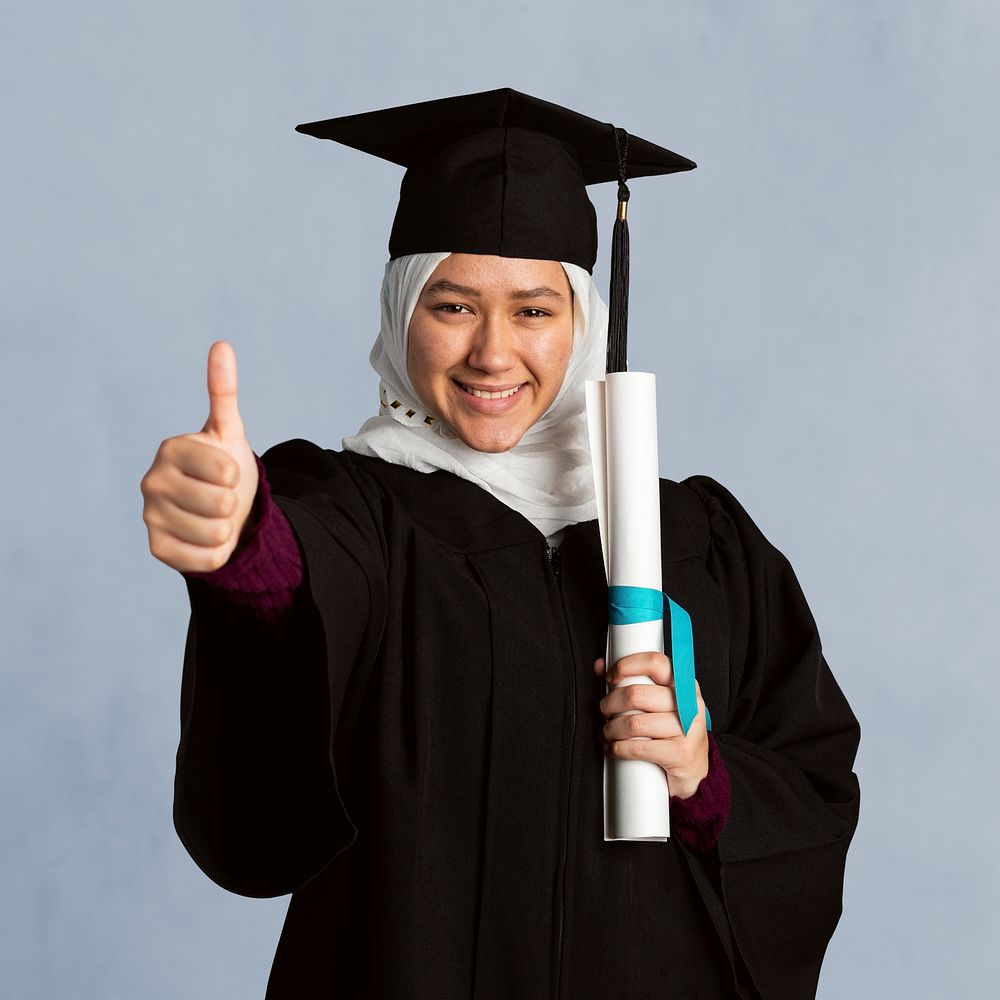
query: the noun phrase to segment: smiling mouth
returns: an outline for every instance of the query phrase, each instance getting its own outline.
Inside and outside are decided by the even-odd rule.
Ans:
[[[456,383],[464,392],[478,398],[489,399],[501,399],[510,397],[514,395],[521,389],[523,384],[507,388],[492,390],[486,390],[455,381]]]

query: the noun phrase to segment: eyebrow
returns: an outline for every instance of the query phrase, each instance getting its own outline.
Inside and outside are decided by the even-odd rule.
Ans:
[[[474,288],[457,284],[446,279],[441,279],[426,287],[425,292],[429,294],[437,292],[448,292],[477,298],[481,297],[480,291]],[[547,286],[539,286],[531,289],[518,290],[511,293],[511,298],[520,300],[542,298],[546,297],[563,299],[564,295],[556,290]]]

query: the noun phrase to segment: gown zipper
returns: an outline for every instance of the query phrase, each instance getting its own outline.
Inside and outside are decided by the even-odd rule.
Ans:
[[[547,553],[550,565],[552,568],[554,574],[558,579],[560,571],[560,558],[558,546],[547,546]]]
[[[572,792],[572,771],[576,721],[576,683],[574,670],[574,686],[571,705],[571,725],[569,747],[570,770],[563,838],[561,846],[560,869],[560,881],[556,967],[556,1000],[560,1000],[562,992],[561,986],[564,927],[565,895],[567,847],[569,833],[570,803]],[[566,619],[565,606],[562,599],[562,588],[560,576],[561,562],[558,546],[547,546],[548,559],[557,583],[565,623]]]

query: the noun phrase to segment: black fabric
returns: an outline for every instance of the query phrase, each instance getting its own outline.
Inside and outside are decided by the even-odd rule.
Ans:
[[[859,727],[822,655],[816,629],[791,568],[724,487],[706,477],[661,482],[664,589],[691,613],[699,677],[733,787],[732,813],[715,850],[698,854],[673,837],[668,843],[603,842],[600,681],[591,665],[603,651],[607,618],[599,538],[595,521],[567,528],[557,575],[547,557],[545,539],[528,521],[474,485],[442,471],[430,475],[293,439],[262,455],[276,501],[288,516],[303,552],[306,578],[288,618],[270,627],[223,603],[202,580],[187,581],[192,613],[185,659],[175,804],[176,829],[197,864],[222,887],[254,897],[293,893],[270,977],[267,997],[472,997],[484,999],[806,998],[814,996],[821,961],[840,914],[845,856],[857,820],[858,786],[852,770]]]
[[[296,131],[344,144],[407,167],[389,242],[390,258],[421,252],[449,251],[572,262],[591,272],[597,257],[597,228],[594,208],[586,194],[586,185],[620,179],[614,127],[552,103],[506,88],[300,124]],[[695,168],[695,162],[636,136],[629,136],[628,178],[665,174]]]

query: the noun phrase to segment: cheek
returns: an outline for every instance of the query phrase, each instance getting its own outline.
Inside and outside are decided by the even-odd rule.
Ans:
[[[438,366],[436,359],[436,353],[434,339],[418,324],[411,324],[408,336],[407,363],[410,379],[414,386],[425,384],[432,378]]]
[[[540,353],[537,360],[540,370],[544,370],[550,380],[557,380],[560,384],[564,377],[572,351],[572,332],[567,336],[562,336],[549,343],[545,351]]]

